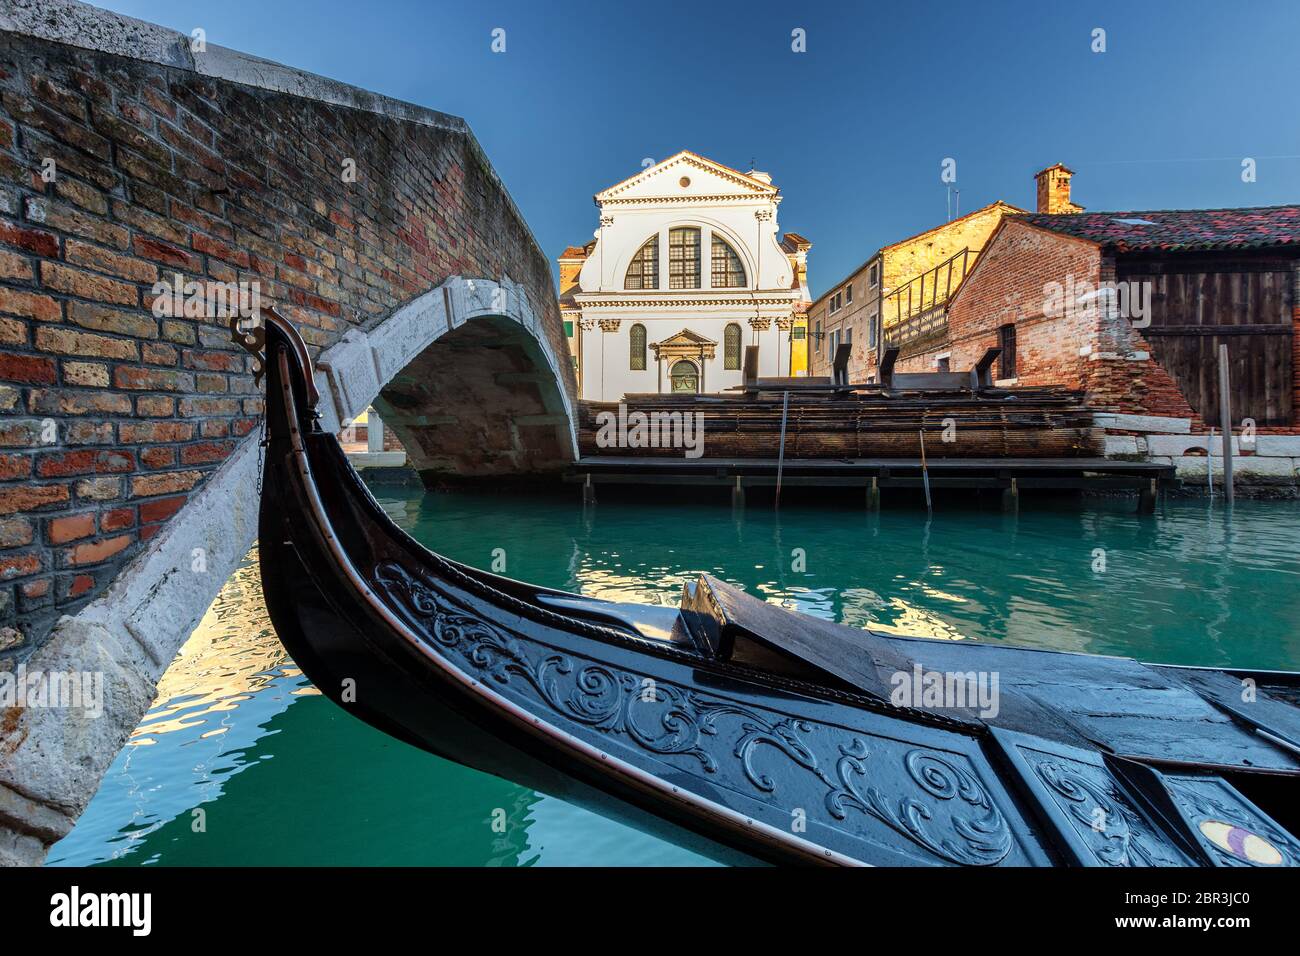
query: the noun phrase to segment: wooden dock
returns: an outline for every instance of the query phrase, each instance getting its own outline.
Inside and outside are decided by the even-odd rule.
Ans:
[[[968,372],[892,373],[893,354],[880,383],[838,384],[831,380],[760,380],[753,373],[758,357],[747,353],[745,387],[715,395],[633,394],[618,403],[580,401],[578,412],[579,459],[569,469],[565,480],[582,483],[585,501],[594,501],[597,485],[727,486],[735,503],[743,505],[746,489],[773,488],[779,505],[782,488],[863,488],[868,507],[878,507],[884,489],[923,489],[927,507],[933,507],[932,489],[1001,490],[1005,506],[1016,506],[1021,490],[1137,491],[1140,511],[1153,511],[1161,488],[1177,484],[1174,466],[1104,458],[1104,438],[1081,392],[1054,386],[994,388],[987,379],[998,350],[992,350]],[[842,351],[836,365],[848,363]]]
[[[1015,505],[1022,490],[1137,491],[1140,511],[1151,511],[1161,490],[1179,485],[1172,465],[1100,458],[1057,458],[1053,459],[973,458],[928,459],[923,467],[921,458],[812,459],[738,458],[733,459],[599,455],[582,457],[569,468],[564,480],[583,485],[585,495],[594,500],[599,486],[672,486],[725,487],[731,490],[733,503],[742,502],[746,489],[785,487],[790,488],[862,488],[867,507],[880,505],[882,489],[923,489],[927,479],[931,489],[1000,489],[1005,505]]]

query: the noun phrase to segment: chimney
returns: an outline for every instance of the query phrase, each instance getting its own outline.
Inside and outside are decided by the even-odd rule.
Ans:
[[[1082,212],[1084,208],[1072,203],[1070,182],[1073,172],[1062,164],[1058,163],[1037,173],[1035,177],[1037,185],[1037,213],[1066,214]]]

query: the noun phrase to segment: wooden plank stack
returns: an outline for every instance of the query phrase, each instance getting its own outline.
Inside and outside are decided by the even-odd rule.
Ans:
[[[1057,387],[1034,387],[977,394],[958,392],[909,392],[887,395],[867,391],[838,396],[791,392],[785,442],[785,459],[919,459],[923,432],[927,459],[972,458],[1042,459],[1049,458],[1097,458],[1103,454],[1102,430],[1095,428],[1081,393]],[[622,419],[619,403],[579,402],[579,442],[583,457],[616,456],[682,457],[682,448],[639,445],[635,427],[622,427],[620,440],[598,442],[602,412],[634,426],[642,413],[652,433],[656,422],[671,422],[673,413],[702,415],[704,459],[777,459],[780,449],[783,393],[776,391],[750,395],[627,395]]]

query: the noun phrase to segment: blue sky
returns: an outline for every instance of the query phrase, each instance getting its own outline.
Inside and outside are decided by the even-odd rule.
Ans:
[[[661,159],[685,147],[744,170],[753,159],[782,188],[781,227],[811,239],[810,280],[817,295],[882,245],[943,222],[948,212],[940,164],[955,158],[962,211],[999,199],[1032,208],[1034,171],[1059,160],[1075,169],[1074,199],[1091,209],[1110,210],[1264,205],[1300,202],[1300,1],[1132,0],[1125,2],[766,2],[477,2],[430,0],[100,0],[99,5],[180,30],[205,29],[209,40],[466,118],[550,257],[590,237],[597,224],[593,193],[638,171],[644,158]],[[1240,163],[1247,156],[1257,161],[1257,182],[1242,183]],[[505,29],[506,53],[491,53],[491,31]],[[791,52],[791,31],[806,31],[807,53]],[[1106,53],[1091,52],[1093,29],[1106,30]]]

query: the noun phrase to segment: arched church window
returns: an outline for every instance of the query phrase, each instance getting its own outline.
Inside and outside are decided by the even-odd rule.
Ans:
[[[647,333],[644,325],[638,323],[631,326],[629,338],[630,356],[630,370],[645,370],[647,366]]]
[[[724,330],[724,369],[731,370],[739,370],[741,366],[741,351],[742,331],[740,325],[733,323],[729,323]]]
[[[699,228],[689,227],[680,227],[669,230],[669,289],[699,289],[701,280],[701,234]]]
[[[739,288],[746,286],[746,276],[744,268],[734,248],[715,232],[712,237],[711,274],[713,288]]]
[[[640,248],[630,264],[625,277],[625,288],[631,290],[652,290],[658,288],[658,244],[659,238],[657,234],[650,237]]]

